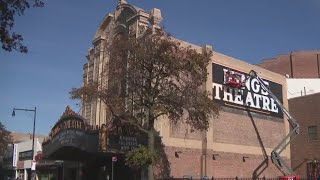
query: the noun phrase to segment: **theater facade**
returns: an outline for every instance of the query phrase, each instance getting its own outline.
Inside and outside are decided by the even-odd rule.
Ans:
[[[124,158],[125,153],[141,145],[146,145],[146,138],[135,132],[134,129],[129,129],[115,124],[108,127],[104,124],[100,126],[94,126],[87,123],[88,121],[73,111],[67,106],[65,111],[63,114],[51,130],[48,137],[42,144],[43,150],[43,156],[37,160],[37,174],[39,179],[95,179],[106,179],[107,177],[111,178],[112,163],[116,163],[113,168],[113,175],[118,179],[140,179],[140,172],[136,172],[125,165]],[[116,156],[116,162],[111,160]]]
[[[197,46],[182,40],[176,39],[183,46],[189,46],[199,52],[214,51],[207,69],[209,76],[204,87],[212,93],[212,98],[221,108],[219,118],[211,119],[208,131],[192,131],[183,124],[172,125],[164,116],[155,123],[155,128],[158,132],[162,143],[161,154],[161,165],[155,167],[155,173],[157,177],[176,177],[191,176],[198,179],[202,176],[215,177],[243,177],[247,178],[266,177],[276,177],[282,174],[270,160],[270,153],[289,131],[289,126],[281,110],[272,98],[263,90],[255,79],[249,79],[242,88],[233,88],[225,85],[227,72],[233,72],[247,78],[249,71],[254,70],[264,79],[265,83],[283,104],[286,108],[288,104],[286,93],[286,80],[284,76],[269,71],[248,63],[217,52],[210,45]],[[80,115],[67,108],[64,114],[52,129],[49,135],[49,139],[43,143],[44,159],[39,163],[37,168],[43,172],[55,172],[58,177],[75,177],[79,179],[98,178],[110,175],[112,157],[118,157],[115,179],[128,179],[124,174],[129,174],[129,179],[137,179],[144,177],[144,172],[131,169],[126,166],[124,160],[125,153],[140,144],[146,144],[146,139],[130,130],[118,130],[117,126],[107,131],[107,125],[110,121],[110,114],[102,101],[96,99],[89,103],[84,103]],[[119,1],[115,11],[106,15],[97,30],[92,42],[94,46],[88,50],[87,62],[83,68],[83,84],[89,83],[99,79],[105,63],[109,60],[108,53],[104,51],[106,46],[119,34],[126,34],[138,37],[149,27],[155,29],[159,28],[162,18],[160,10],[155,8],[149,12],[129,4],[124,1]],[[290,147],[288,146],[280,155],[290,164]]]

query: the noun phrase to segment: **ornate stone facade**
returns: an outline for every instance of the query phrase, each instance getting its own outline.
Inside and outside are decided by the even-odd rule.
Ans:
[[[87,57],[87,63],[83,67],[83,85],[95,82],[99,82],[103,86],[108,87],[108,80],[104,79],[101,79],[101,73],[109,71],[105,66],[109,60],[109,56],[107,48],[115,37],[120,34],[128,36],[134,36],[138,38],[140,36],[144,33],[148,26],[150,26],[155,29],[160,27],[160,23],[162,19],[160,10],[155,8],[150,11],[152,12],[147,12],[140,8],[127,4],[126,1],[121,0],[118,4],[115,11],[106,15],[96,32],[92,41],[93,47],[89,49]],[[98,99],[96,99],[89,103],[82,104],[81,115],[85,117],[90,120],[90,125],[98,125],[107,124],[107,122],[110,118],[110,112],[108,112],[106,107],[104,103]]]

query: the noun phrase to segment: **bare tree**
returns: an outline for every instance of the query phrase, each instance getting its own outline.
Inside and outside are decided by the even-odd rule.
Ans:
[[[122,123],[132,125],[148,135],[148,151],[154,152],[156,130],[154,128],[154,123],[162,116],[168,118],[173,125],[183,121],[192,128],[198,130],[207,130],[209,126],[209,119],[218,116],[218,108],[210,97],[212,95],[205,89],[205,84],[207,80],[207,67],[210,61],[211,52],[207,52],[199,53],[195,50],[181,45],[178,41],[172,38],[166,33],[160,30],[155,32],[148,29],[145,34],[138,39],[134,37],[117,36],[107,50],[110,59],[106,66],[107,71],[101,74],[103,81],[87,84],[80,88],[72,89],[70,98],[88,101],[98,98],[104,102],[113,116],[114,120],[121,121]],[[153,180],[153,176],[152,165],[155,161],[151,159],[149,167],[148,179]]]

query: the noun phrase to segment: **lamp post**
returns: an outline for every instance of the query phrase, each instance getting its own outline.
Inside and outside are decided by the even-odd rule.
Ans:
[[[31,168],[31,178],[34,179],[34,170],[36,169],[33,169],[34,153],[34,145],[35,131],[36,115],[36,107],[33,109],[27,109],[13,108],[12,117],[16,116],[15,115],[15,111],[30,111],[34,112],[33,127],[32,142],[32,153]]]

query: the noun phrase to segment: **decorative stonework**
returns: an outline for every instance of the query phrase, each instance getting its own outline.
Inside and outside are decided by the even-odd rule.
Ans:
[[[161,11],[159,9],[155,8],[154,7],[151,11],[150,15],[151,19],[150,17],[150,22],[154,28],[160,28],[160,23],[162,20]]]
[[[144,35],[144,34],[148,28],[156,29],[160,27],[160,23],[162,19],[161,12],[160,10],[155,8],[148,12],[138,7],[129,4],[124,0],[118,0],[118,4],[116,10],[106,15],[97,30],[95,34],[92,42],[94,47],[88,51],[87,60],[87,64],[84,68],[83,84],[88,84],[92,83],[93,79],[100,79],[98,76],[106,70],[104,65],[108,63],[110,59],[108,49],[114,38],[119,34],[129,35],[129,36],[138,38]],[[101,126],[103,122],[97,121],[97,119],[107,119],[106,113],[101,113],[97,116],[97,112],[104,112],[103,106],[100,106],[99,101],[90,102],[90,104],[84,103],[82,104],[83,108],[80,115],[88,119],[88,124],[93,125],[97,125]],[[97,106],[103,109],[98,110]]]
[[[104,123],[101,127],[101,129],[99,131],[99,151],[102,152],[107,152],[107,148],[108,144],[107,145],[108,139],[108,130],[106,125]]]
[[[66,116],[74,116],[79,115],[73,111],[69,106],[67,106],[64,112],[60,118],[61,119]]]
[[[124,0],[119,0],[117,7],[118,9],[120,5],[121,7],[122,4],[126,4],[128,3]]]

